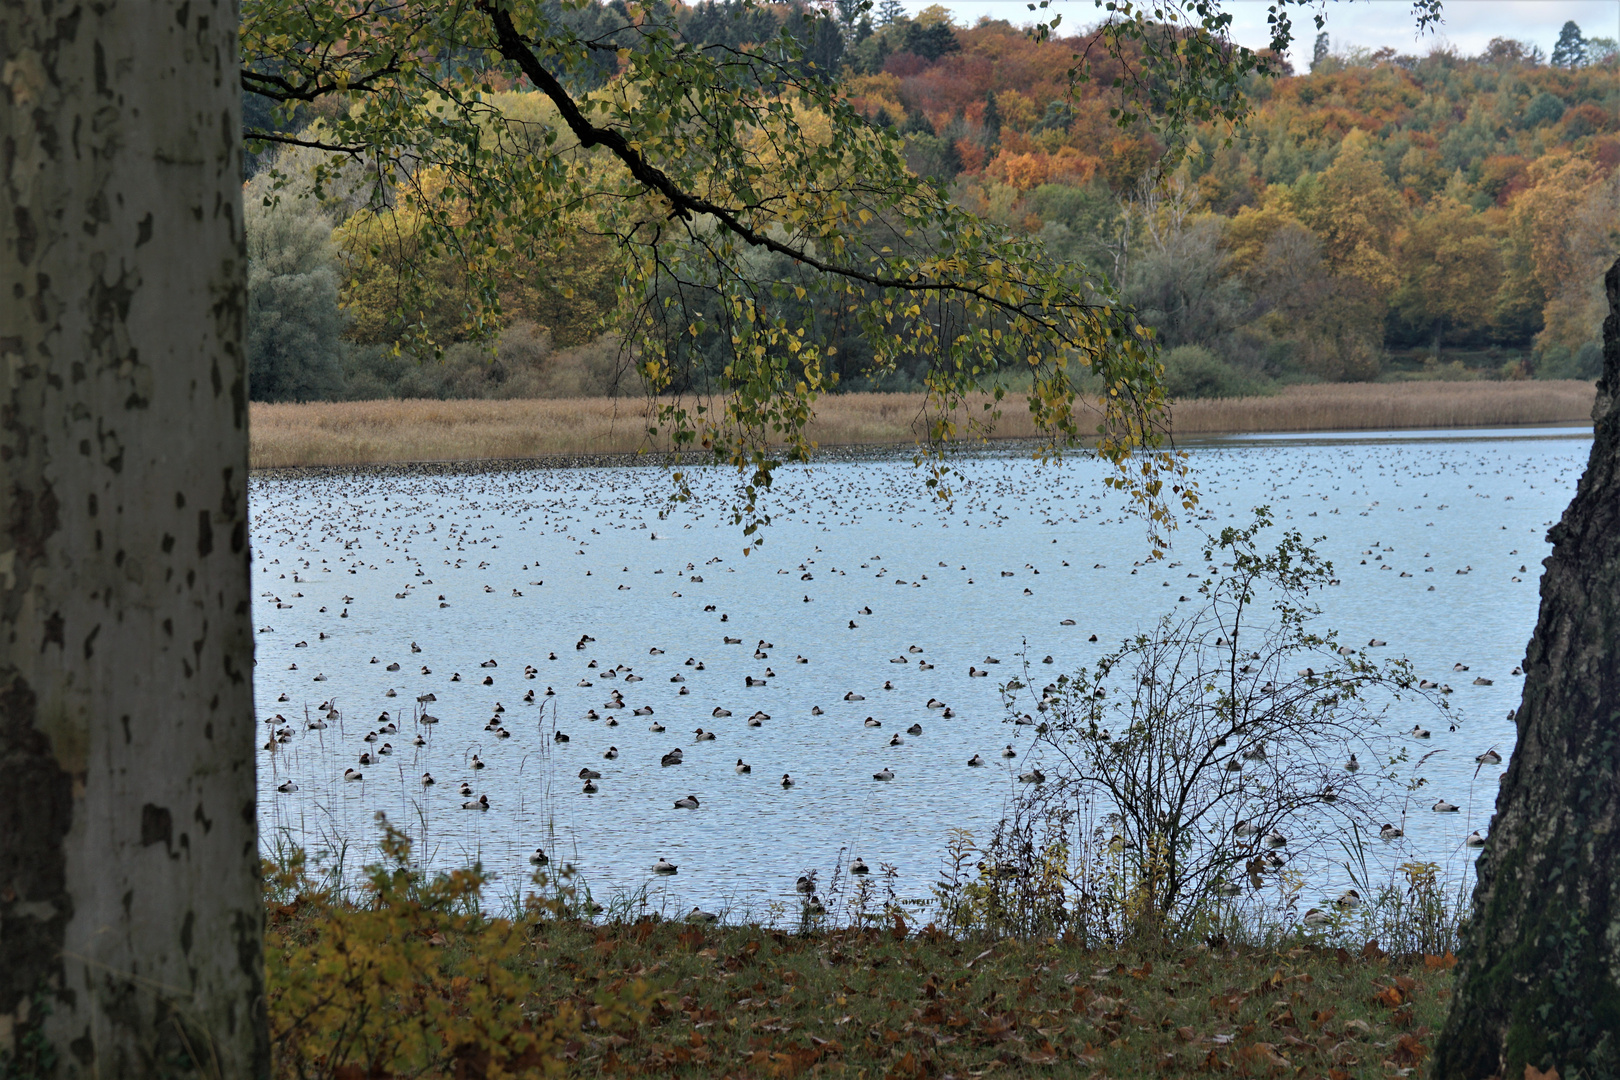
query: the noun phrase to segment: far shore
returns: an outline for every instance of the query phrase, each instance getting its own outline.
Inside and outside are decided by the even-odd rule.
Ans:
[[[492,460],[605,458],[668,450],[667,439],[649,434],[650,406],[641,398],[513,400],[410,400],[293,404],[254,403],[251,408],[251,467],[258,469]],[[1174,405],[1171,428],[1175,437],[1231,434],[1488,427],[1589,421],[1596,391],[1592,383],[1571,380],[1494,382],[1414,382],[1293,386],[1269,397],[1193,400]],[[914,445],[925,432],[922,394],[835,394],[820,399],[809,436],[822,448]],[[1039,436],[1016,394],[1007,399],[990,437],[996,440],[1028,440]]]

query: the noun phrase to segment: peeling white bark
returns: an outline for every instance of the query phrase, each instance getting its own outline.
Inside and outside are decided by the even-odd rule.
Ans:
[[[217,0],[106,0],[98,6],[49,0],[3,0],[0,12],[0,344],[0,872],[0,1053],[31,1054],[30,1032],[45,1034],[62,1077],[137,1077],[185,1073],[251,1078],[268,1073],[261,979],[261,908],[257,877],[246,505],[247,427],[235,5]]]

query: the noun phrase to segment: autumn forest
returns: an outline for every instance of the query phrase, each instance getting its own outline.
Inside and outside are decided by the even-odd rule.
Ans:
[[[1311,69],[1248,86],[1255,113],[1239,132],[1205,124],[1174,169],[1162,168],[1166,148],[1145,124],[1117,124],[1119,65],[1084,34],[1041,41],[1001,20],[960,27],[938,6],[910,16],[891,0],[870,12],[850,3],[819,11],[708,3],[676,12],[688,40],[743,50],[786,29],[802,41],[804,66],[828,74],[869,122],[893,133],[912,171],[941,185],[959,205],[1013,233],[1039,238],[1053,259],[1086,264],[1112,280],[1158,338],[1170,393],[1178,398],[1263,394],[1292,383],[1402,379],[1595,378],[1600,368],[1601,272],[1620,247],[1620,70],[1613,42],[1569,28],[1552,57],[1513,39],[1497,39],[1483,55],[1374,53],[1319,39]],[[314,151],[250,145],[248,221],[252,258],[250,350],[254,398],[262,400],[582,396],[641,392],[612,311],[617,258],[611,242],[586,236],[558,250],[525,252],[501,296],[503,323],[482,333],[466,323],[455,258],[377,239],[410,235],[410,222],[337,196],[264,204],[278,177],[296,190]],[[839,390],[914,390],[924,364],[872,372],[854,330],[829,323]],[[407,328],[394,285],[404,273],[428,276],[430,299]],[[541,96],[509,82],[491,88],[506,113],[543,116]],[[318,111],[277,118],[248,94],[248,123],[292,129],[322,122]],[[411,328],[442,346],[442,359],[423,361],[393,347]],[[583,8],[569,16],[608,33],[624,15],[617,5]],[[794,269],[761,256],[759,273],[792,279]],[[601,85],[615,77],[610,51],[591,77]],[[1090,64],[1088,81],[1073,79],[1078,59]]]

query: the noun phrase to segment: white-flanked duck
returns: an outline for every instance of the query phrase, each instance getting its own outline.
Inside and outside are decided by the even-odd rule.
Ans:
[[[878,772],[873,774],[873,779],[879,781],[889,781],[893,780],[895,775],[891,768],[886,767]]]

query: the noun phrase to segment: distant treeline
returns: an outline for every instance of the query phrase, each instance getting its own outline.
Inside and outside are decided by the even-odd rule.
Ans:
[[[1320,37],[1311,71],[1252,87],[1259,106],[1244,136],[1228,146],[1215,128],[1199,133],[1199,151],[1164,184],[1141,182],[1164,150],[1147,130],[1118,128],[1110,117],[1112,74],[1102,64],[1090,82],[1071,87],[1067,74],[1085,36],[1039,43],[1002,20],[959,28],[939,6],[909,17],[891,0],[870,11],[850,0],[824,8],[745,6],[730,1],[678,8],[676,17],[690,41],[744,47],[785,30],[800,39],[806,69],[827,73],[868,119],[901,135],[912,170],[943,183],[960,204],[1008,229],[1040,237],[1054,256],[1104,270],[1160,337],[1172,392],[1179,398],[1259,393],[1290,382],[1368,380],[1403,372],[1432,377],[1594,378],[1600,369],[1601,271],[1620,251],[1620,63],[1614,42],[1567,25],[1550,59],[1524,43],[1498,38],[1477,58],[1438,49],[1423,57],[1333,49]],[[641,392],[627,353],[609,333],[617,274],[611,242],[585,235],[565,250],[527,252],[501,300],[510,321],[490,343],[465,324],[460,277],[450,259],[374,242],[379,229],[402,230],[353,198],[292,198],[309,151],[290,151],[273,160],[294,182],[271,207],[266,158],[249,159],[251,393],[258,400],[579,396]],[[916,390],[923,362],[869,379],[857,330],[827,318],[842,390]],[[434,282],[429,305],[403,320],[394,302],[401,257]],[[566,11],[581,27],[608,35],[627,15],[619,2]],[[550,104],[518,87],[496,86],[504,112],[545,120]],[[410,324],[447,347],[440,359],[419,359],[395,349]],[[606,84],[619,62],[606,49],[577,91]],[[721,350],[700,339],[687,345],[702,366],[721,364]],[[802,270],[761,258],[758,273],[789,281]],[[268,123],[265,104],[248,96],[248,116]]]

